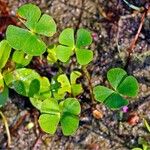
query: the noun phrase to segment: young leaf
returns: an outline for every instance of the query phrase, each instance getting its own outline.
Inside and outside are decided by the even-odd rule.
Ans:
[[[30,97],[30,101],[33,106],[39,110],[41,110],[41,105],[42,107],[43,100],[38,97]]]
[[[56,100],[54,99],[46,99],[42,104],[41,109],[42,110],[40,110],[42,114],[39,119],[39,122],[40,126],[42,129],[44,131],[51,134],[54,134],[57,128],[58,122],[59,124],[60,117],[59,106]]]
[[[0,93],[0,107],[1,107],[5,104],[8,99],[9,93],[7,86],[5,86],[3,91],[1,92]]]
[[[40,114],[39,120],[39,124],[43,131],[50,134],[54,134],[56,131],[58,123],[59,123],[60,117],[57,113],[56,115],[50,114],[42,114],[41,116]]]
[[[92,61],[93,57],[93,52],[91,50],[81,49],[77,49],[76,52],[77,60],[80,65],[85,65]]]
[[[76,80],[82,75],[79,71],[73,71],[72,73],[71,71],[70,80],[71,84],[76,84]]]
[[[80,104],[76,98],[67,98],[67,99],[60,103],[60,105],[63,105],[63,113],[67,113],[68,114],[69,113],[73,115],[79,115],[79,114],[81,111]]]
[[[41,11],[40,11],[39,7],[35,6],[37,5],[30,4],[26,4],[22,6],[18,9],[17,13],[20,18],[20,19],[26,26],[28,28],[31,30],[34,30],[35,26],[35,25],[38,21],[41,15]]]
[[[123,69],[119,68],[112,68],[114,69],[110,69],[107,74],[107,78],[113,88],[116,90],[119,85],[123,79],[124,78],[125,78],[127,74]]]
[[[44,77],[41,77],[40,80],[40,90],[38,96],[39,97],[44,100],[45,99],[52,97],[51,96],[51,86],[48,78]]]
[[[32,58],[32,56],[24,53],[23,51],[15,51],[13,54],[12,59],[14,62],[23,66],[25,66],[29,64]],[[19,59],[18,60],[18,58],[19,58]]]
[[[41,40],[34,34],[30,32],[27,30],[11,25],[9,26],[8,27],[6,33],[6,38],[11,46],[15,49],[18,50],[23,50],[25,54],[26,53],[30,55],[37,56],[38,56],[45,52],[46,48],[46,47],[45,43]]]
[[[77,48],[81,48],[89,45],[92,43],[92,38],[90,32],[84,29],[80,29],[77,31],[77,35],[76,46]]]
[[[3,76],[0,72],[0,92],[3,92],[4,88],[4,83]]]
[[[63,62],[67,62],[72,54],[72,48],[71,47],[61,46],[63,45],[58,45],[56,48],[56,55],[59,60]]]
[[[82,93],[83,91],[82,85],[80,84],[71,84],[71,87],[72,95],[75,97]]]
[[[69,135],[73,135],[76,131],[79,125],[79,121],[78,117],[75,116],[63,115],[61,121],[61,125],[63,134],[67,136]]]
[[[58,59],[56,55],[56,46],[54,45],[50,45],[52,46],[49,46],[47,51],[48,53],[47,58],[48,62],[52,64],[56,62],[57,62]]]
[[[10,55],[11,49],[11,48],[8,43],[8,41],[4,40],[0,42],[0,69],[2,69],[5,65]]]
[[[59,37],[59,43],[61,44],[72,48],[74,45],[74,30],[71,28],[68,28],[64,29],[61,33]]]
[[[48,37],[53,36],[56,32],[56,25],[52,17],[46,14],[44,14],[37,23],[35,27],[34,32],[38,33],[39,34],[44,35]]]
[[[73,71],[70,76],[71,88],[72,93],[74,97],[78,95],[83,92],[83,89],[81,84],[76,84],[76,80],[81,76],[81,73],[77,71]]]
[[[102,86],[96,86],[95,88],[94,86],[93,92],[95,96],[95,99],[100,102],[104,102],[110,95],[113,95],[111,94],[115,92],[114,91],[106,87]]]
[[[137,96],[139,88],[138,86],[138,82],[137,82],[136,78],[133,77],[133,76],[129,76],[125,78],[120,84],[117,89],[117,90],[120,94],[124,94],[123,95],[132,97]]]
[[[62,116],[61,120],[60,120],[63,133],[63,134],[67,136],[70,135],[74,134],[78,127],[79,123],[79,119],[77,115],[79,115],[79,114],[81,110],[79,102],[78,103],[77,99],[73,98],[69,98],[60,103],[60,105],[62,112]]]
[[[113,93],[105,100],[104,104],[105,102],[105,105],[111,109],[119,109],[124,106],[128,105],[128,101],[118,94],[117,93]]]
[[[71,86],[67,76],[65,74],[61,74],[63,75],[58,76],[57,81],[61,83],[61,87],[58,91],[58,94],[62,94],[66,92],[71,93]]]

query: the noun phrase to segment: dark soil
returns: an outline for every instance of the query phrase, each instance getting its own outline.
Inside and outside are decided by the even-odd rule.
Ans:
[[[61,130],[58,129],[57,133],[53,136],[44,133],[40,130],[37,122],[38,118],[39,112],[32,107],[28,99],[17,95],[14,91],[11,91],[10,98],[6,106],[2,109],[8,121],[10,128],[12,143],[10,150],[31,150],[29,149],[37,150],[60,150],[76,150],[80,149],[95,150],[129,150],[134,147],[138,147],[138,138],[141,137],[146,138],[146,140],[150,142],[150,134],[145,128],[143,122],[144,117],[150,124],[150,44],[150,12],[146,17],[132,56],[131,60],[126,65],[126,61],[128,54],[127,48],[128,49],[132,40],[135,36],[141,22],[141,17],[143,12],[137,12],[128,7],[122,0],[43,0],[37,0],[36,2],[32,0],[6,0],[8,4],[10,21],[5,24],[2,24],[0,19],[0,30],[2,25],[7,27],[7,25],[11,23],[13,17],[13,23],[19,24],[17,20],[14,21],[15,17],[15,12],[18,7],[24,3],[31,2],[36,3],[43,11],[53,16],[58,26],[58,32],[52,39],[45,39],[49,45],[57,42],[59,33],[66,27],[72,27],[76,30],[80,27],[86,28],[92,31],[94,36],[94,41],[90,48],[94,51],[94,61],[88,65],[88,70],[91,76],[91,81],[93,86],[99,84],[108,85],[106,78],[106,72],[113,67],[122,67],[126,66],[126,70],[129,74],[133,74],[137,78],[140,85],[140,91],[138,97],[130,100],[129,108],[129,112],[123,114],[123,117],[120,117],[120,111],[111,111],[103,105],[98,103],[92,108],[90,95],[88,90],[80,96],[80,100],[82,108],[82,112],[80,118],[80,126],[77,132],[74,136],[66,137],[62,135]],[[5,133],[5,129],[1,119],[0,122],[0,149],[7,149],[7,137]],[[139,7],[144,6],[150,1],[142,0],[132,0],[132,4],[139,6]],[[64,71],[68,72],[79,67],[71,61],[69,66],[64,66]],[[93,109],[99,111],[102,117],[98,120],[92,115]],[[134,125],[129,124],[131,117],[137,116],[138,122]],[[28,130],[28,124],[33,123],[34,127]],[[81,80],[84,86],[88,87],[83,77]],[[3,37],[6,30],[3,30]],[[1,17],[3,15],[0,10]]]

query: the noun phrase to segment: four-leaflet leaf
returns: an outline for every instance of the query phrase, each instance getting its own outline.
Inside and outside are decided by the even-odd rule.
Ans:
[[[108,88],[103,86],[97,85],[99,86],[94,87],[94,91],[95,99],[98,101],[103,103],[108,107],[112,109],[118,109],[128,104],[128,100],[127,100],[122,96],[126,96],[133,97],[137,96],[139,88],[138,87],[138,83],[135,77],[131,76],[128,76],[126,72],[123,69],[119,68],[112,68],[114,69],[110,69],[107,74],[108,81],[109,81],[114,90]]]
[[[46,46],[44,42],[41,39],[39,35],[42,35],[50,37],[51,36],[56,32],[56,25],[52,17],[46,14],[43,14],[41,17],[41,13],[40,8],[32,4],[25,4],[18,9],[17,14],[18,15],[20,19],[28,29],[24,29],[12,25],[8,26],[6,33],[6,38],[11,46],[16,50],[22,50],[23,52],[33,56],[38,56],[42,54],[46,51]]]
[[[77,62],[81,65],[85,65],[92,61],[93,59],[93,52],[90,50],[84,48],[92,43],[92,38],[90,32],[84,29],[78,29],[76,37],[76,42],[74,36],[74,30],[72,28],[68,28],[63,30],[59,37],[59,43],[62,45],[58,45],[56,48],[56,55],[59,60],[63,62],[67,62],[71,56],[75,53],[77,58]]]
[[[58,104],[58,101],[53,98],[49,99],[45,99],[47,100],[43,101],[41,108],[41,115],[39,118],[39,122],[41,129],[47,133],[54,134],[56,131],[57,127],[59,123],[60,122],[63,134],[67,136],[75,133],[77,129],[79,124],[79,120],[78,115],[79,115],[81,110],[80,105],[77,99],[73,98],[68,98]]]

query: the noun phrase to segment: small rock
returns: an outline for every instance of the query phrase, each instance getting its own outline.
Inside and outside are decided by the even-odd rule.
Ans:
[[[140,118],[139,117],[136,113],[131,113],[128,118],[128,121],[127,122],[131,125],[133,126],[137,124],[138,123]]]
[[[144,83],[141,87],[142,92],[146,92],[147,91],[147,87]]]
[[[94,143],[93,143],[89,145],[88,146],[88,150],[100,150],[100,148],[98,144]]]
[[[102,119],[103,117],[103,113],[100,111],[96,110],[95,109],[92,113],[94,117],[94,118],[98,119]]]

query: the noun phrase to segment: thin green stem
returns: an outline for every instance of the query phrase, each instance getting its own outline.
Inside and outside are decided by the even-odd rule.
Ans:
[[[4,115],[1,110],[0,113],[0,114],[4,123],[5,127],[8,140],[8,147],[10,147],[11,143],[11,138],[9,128],[6,117]]]
[[[95,103],[94,98],[93,89],[91,79],[91,77],[85,65],[84,67],[83,65],[82,70],[88,82],[89,87],[88,87],[90,92],[91,100],[93,104]]]

